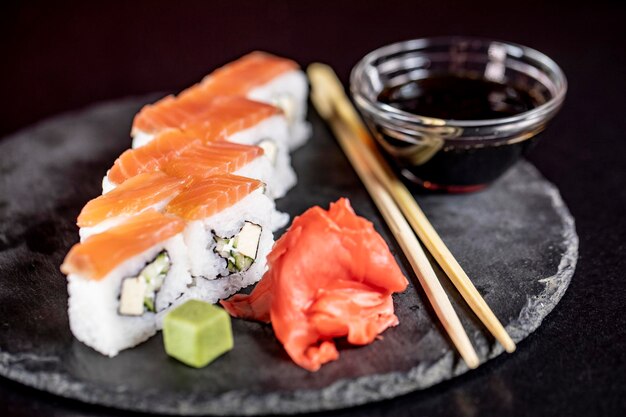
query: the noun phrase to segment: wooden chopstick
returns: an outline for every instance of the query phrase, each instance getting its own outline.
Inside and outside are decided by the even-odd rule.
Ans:
[[[345,93],[343,87],[331,68],[322,64],[312,64],[309,68],[309,74],[313,88],[324,88],[327,92],[327,107],[332,106],[351,132],[351,136],[361,141],[360,151],[365,162],[373,171],[377,177],[392,196],[419,237],[473,311],[486,327],[508,352],[513,352],[516,347],[514,342],[444,243],[404,184],[398,179],[377,149],[373,140]]]
[[[377,206],[416,274],[441,323],[469,368],[476,368],[479,364],[479,359],[460,321],[413,231],[390,194],[374,173],[363,152],[361,144],[355,140],[353,132],[350,128],[335,111],[331,98],[325,90],[325,84],[317,84],[316,66],[310,66],[308,71],[314,89],[311,95],[312,100],[319,112],[328,122],[337,137],[342,148]]]

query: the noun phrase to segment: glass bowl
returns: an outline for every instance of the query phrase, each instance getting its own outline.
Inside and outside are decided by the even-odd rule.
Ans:
[[[547,56],[533,49],[521,45],[493,40],[463,37],[417,39],[392,44],[373,51],[360,60],[351,72],[350,88],[353,99],[381,148],[398,166],[403,176],[427,189],[451,192],[466,192],[481,189],[500,176],[526,152],[561,107],[567,91],[567,81],[560,67]],[[530,110],[507,117],[480,120],[463,120],[443,119],[410,113],[379,101],[379,95],[386,88],[398,86],[407,82],[441,75],[468,76],[523,89],[533,96],[538,105]]]

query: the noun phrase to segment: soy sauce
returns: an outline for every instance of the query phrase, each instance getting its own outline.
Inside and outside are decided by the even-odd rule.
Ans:
[[[524,86],[498,83],[478,77],[454,75],[432,75],[427,78],[415,80],[385,88],[378,96],[379,101],[404,111],[418,115],[449,120],[477,120],[496,119],[514,116],[532,109],[546,102],[550,97],[549,93],[542,85]],[[387,151],[389,147],[399,150],[395,158],[403,175],[427,189],[451,192],[461,192],[478,190],[497,178],[517,161],[535,142],[535,137],[521,140],[515,139],[485,146],[444,146],[426,160],[417,161],[414,154],[403,152],[402,149],[410,149],[413,145],[400,138],[390,136],[388,131],[380,126],[373,126],[378,139],[386,143]]]
[[[404,111],[418,115],[451,120],[475,120],[492,119],[513,116],[532,109],[540,104],[541,97],[534,97],[530,91],[520,88],[483,79],[457,76],[453,75],[440,75],[413,81],[384,89],[378,96],[378,100]]]

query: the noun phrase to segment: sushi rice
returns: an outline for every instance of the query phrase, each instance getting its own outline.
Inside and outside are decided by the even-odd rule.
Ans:
[[[272,184],[272,198],[281,198],[296,184],[297,180],[295,172],[291,166],[291,159],[288,146],[289,136],[287,118],[283,115],[278,115],[267,118],[252,128],[238,132],[230,136],[227,140],[231,142],[250,145],[258,145],[264,141],[270,140],[276,147],[276,154],[274,159],[266,152],[265,158],[269,159],[274,167],[274,171],[269,183]]]
[[[304,73],[300,70],[292,70],[278,76],[269,82],[253,89],[247,94],[247,98],[258,101],[274,105],[282,109],[288,121],[289,129],[289,135],[288,148],[292,151],[302,146],[308,140],[311,135],[311,126],[306,120],[308,92],[308,82]]]
[[[119,303],[122,280],[135,276],[160,253],[165,250],[169,257],[171,264],[161,288],[156,295],[156,311],[162,311],[184,292],[192,280],[189,270],[187,252],[182,234],[178,234],[125,261],[100,280],[95,280],[76,274],[68,274],[69,305],[68,310],[71,331],[77,339],[101,353],[111,357],[115,356],[122,350],[135,346],[151,337],[157,332],[156,314],[147,311],[139,316],[127,316],[119,313]]]

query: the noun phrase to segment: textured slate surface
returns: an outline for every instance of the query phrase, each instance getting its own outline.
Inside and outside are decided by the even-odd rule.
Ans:
[[[0,374],[23,383],[70,398],[128,409],[177,414],[240,414],[283,413],[344,407],[395,396],[431,385],[467,371],[443,336],[421,291],[412,288],[394,298],[401,325],[384,333],[384,339],[366,347],[354,348],[341,344],[341,359],[312,374],[292,365],[268,326],[234,320],[235,349],[204,370],[192,370],[165,356],[160,336],[113,359],[105,358],[72,338],[67,321],[65,280],[57,268],[67,250],[77,239],[74,220],[83,204],[99,192],[101,176],[127,144],[131,117],[147,98],[108,103],[42,123],[1,142],[0,152]],[[556,189],[527,162],[520,163],[487,191],[469,195],[417,195],[418,201],[493,309],[517,342],[534,330],[558,302],[567,287],[575,266],[578,244],[573,222]],[[321,121],[312,114],[315,133],[311,142],[292,157],[301,182],[277,205],[294,216],[314,204],[326,205],[341,196],[349,197],[358,213],[372,220],[397,255],[400,251],[340,150]],[[442,275],[444,283],[483,361],[500,354],[502,349],[493,342]]]

